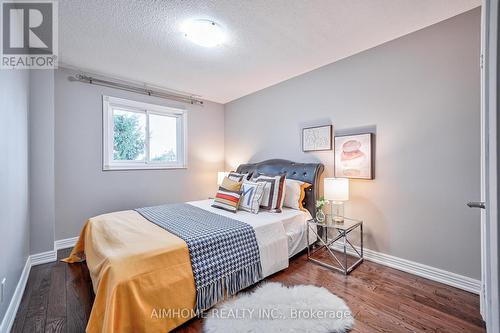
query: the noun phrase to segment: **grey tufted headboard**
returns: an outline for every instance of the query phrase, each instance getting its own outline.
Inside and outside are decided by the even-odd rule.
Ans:
[[[324,165],[320,163],[296,163],[288,160],[278,159],[273,159],[256,163],[242,164],[237,168],[236,172],[243,173],[260,173],[273,176],[285,174],[287,178],[306,182],[313,185],[307,189],[303,205],[312,215],[314,218],[316,209],[315,206],[316,201],[319,197],[319,191],[320,177],[324,169]]]

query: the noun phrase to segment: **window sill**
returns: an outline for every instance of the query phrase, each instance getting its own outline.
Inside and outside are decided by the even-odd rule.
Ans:
[[[104,166],[103,167],[103,171],[119,171],[140,170],[170,170],[183,169],[187,169],[187,165],[179,166],[174,166],[156,165],[158,166],[152,165],[139,165],[135,166],[131,165],[115,166],[117,165],[108,166],[110,165]]]

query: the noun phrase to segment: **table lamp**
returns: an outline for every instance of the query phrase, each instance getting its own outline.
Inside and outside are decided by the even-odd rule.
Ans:
[[[344,202],[349,200],[349,180],[346,178],[324,178],[324,195],[325,199],[330,201],[331,205],[331,214],[332,218],[335,223],[343,223],[344,219]]]
[[[217,174],[217,184],[219,187],[222,183],[225,177],[227,177],[229,174],[229,172],[227,172],[219,171]]]

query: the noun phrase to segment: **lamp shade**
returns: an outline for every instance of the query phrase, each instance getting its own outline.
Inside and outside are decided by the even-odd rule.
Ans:
[[[346,178],[324,178],[324,196],[326,200],[337,201],[345,201],[349,200],[349,180]]]
[[[223,181],[223,179],[229,175],[229,172],[218,172],[217,177],[217,185],[221,185]]]

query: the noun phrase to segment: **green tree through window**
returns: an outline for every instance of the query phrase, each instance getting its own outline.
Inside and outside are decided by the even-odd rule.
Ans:
[[[114,160],[136,160],[138,156],[144,153],[145,147],[145,141],[143,132],[139,123],[138,116],[134,115],[129,116],[115,114],[113,118],[114,120]]]

